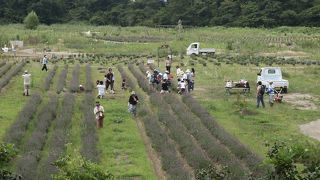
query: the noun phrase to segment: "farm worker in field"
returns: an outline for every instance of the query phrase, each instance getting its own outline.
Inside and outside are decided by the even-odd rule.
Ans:
[[[267,89],[267,93],[269,96],[269,101],[270,107],[272,107],[274,103],[274,87],[273,82],[269,82],[269,85]]]
[[[265,90],[264,86],[263,86],[261,81],[258,82],[257,91],[257,108],[259,108],[260,102],[261,102],[263,109],[265,106],[264,102],[263,97]]]
[[[177,78],[181,78],[183,74],[183,72],[179,66],[176,66],[176,74]]]
[[[103,126],[104,114],[104,110],[103,106],[100,105],[99,100],[98,102],[97,100],[96,105],[94,109],[94,113],[96,118],[96,122],[97,128],[102,128]]]
[[[168,78],[169,71],[167,69],[164,74],[163,72],[162,80],[163,79],[164,80],[168,80],[169,76]]]
[[[47,55],[44,55],[43,60],[42,58],[42,63],[43,67],[42,65],[42,72],[44,70],[48,71],[47,64],[48,64],[48,60]]]
[[[138,97],[135,92],[136,91],[132,91],[130,97],[129,96],[128,107],[128,111],[132,114],[134,115],[132,116],[136,116],[137,109],[137,105],[139,101]]]
[[[160,92],[161,94],[165,93],[169,93],[169,87],[168,80],[166,79],[164,79],[162,83],[162,88]]]
[[[107,91],[110,85],[110,93],[114,94],[114,73],[112,72],[112,68],[109,68],[108,73],[105,75],[106,79],[106,83],[105,87]]]
[[[126,79],[123,79],[122,81],[121,88],[122,90],[126,90],[127,88]]]
[[[187,83],[186,80],[182,80],[184,79],[180,80],[180,85],[179,83],[180,89],[178,93],[181,94],[185,94],[186,90]]]
[[[233,86],[231,81],[229,80],[227,80],[225,87],[227,94],[230,95],[230,90],[232,87]]]
[[[31,73],[30,75],[26,69],[24,73],[22,76],[24,80],[24,91],[23,95],[25,96],[29,96],[30,94],[29,90],[30,92],[31,77]]]
[[[103,81],[100,81],[98,85],[97,86],[98,92],[98,96],[97,97],[101,99],[103,99],[103,98],[105,94],[105,86],[103,85]]]
[[[171,71],[172,57],[173,56],[169,55],[168,56],[165,62],[166,69],[170,74]]]

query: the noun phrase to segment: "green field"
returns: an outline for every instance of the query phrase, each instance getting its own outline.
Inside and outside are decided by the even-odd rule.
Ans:
[[[12,161],[9,168],[23,175],[28,179],[35,177],[41,179],[57,172],[49,162],[68,152],[79,151],[84,157],[92,160],[114,175],[116,179],[196,179],[198,170],[206,168],[210,165],[216,167],[227,166],[232,173],[226,178],[247,179],[250,173],[252,178],[260,178],[266,170],[259,166],[265,158],[268,150],[265,144],[283,141],[291,145],[307,142],[319,146],[319,142],[302,134],[298,126],[320,119],[320,82],[319,78],[320,70],[320,28],[295,28],[281,27],[273,29],[221,28],[223,27],[187,29],[180,33],[173,29],[161,29],[141,27],[115,27],[109,26],[97,27],[81,25],[63,25],[41,26],[35,31],[25,30],[22,25],[0,26],[0,45],[5,44],[10,40],[19,38],[25,42],[24,49],[35,49],[37,54],[30,55],[21,49],[16,50],[19,57],[14,57],[10,54],[0,54],[1,62],[15,62],[19,64],[26,55],[29,62],[0,90],[0,138],[6,142],[10,129],[19,119],[26,124],[20,132],[19,139],[15,141],[19,151],[17,158]],[[195,82],[195,89],[190,96],[182,97],[174,92],[168,95],[162,95],[150,89],[145,78],[145,71],[151,69],[146,63],[148,55],[157,61],[158,47],[164,44],[169,44],[174,55],[172,69],[175,77],[175,66],[180,65],[184,71],[193,67],[196,71]],[[284,78],[290,81],[289,93],[284,95],[284,102],[275,104],[271,109],[268,104],[268,98],[265,94],[266,109],[257,109],[255,93],[257,73],[260,67],[277,66],[282,68]],[[86,128],[94,126],[94,119],[86,123],[86,117],[93,117],[93,101],[97,100],[97,90],[95,86],[87,92],[72,92],[72,86],[82,84],[87,88],[87,84],[103,79],[104,73],[108,67],[112,67],[116,77],[115,94],[107,94],[106,99],[100,100],[106,111],[104,129]],[[32,97],[22,96],[23,82],[21,75],[24,69],[32,73],[32,83],[31,94],[39,93],[41,100],[29,120],[19,116]],[[76,54],[50,59],[49,71],[58,66],[47,91],[44,87],[49,73],[41,71],[39,60],[44,48],[50,49],[49,54],[72,52]],[[127,102],[131,92],[121,90],[121,78],[127,78],[129,89],[135,90],[141,98],[137,117],[133,118],[127,111]],[[218,54],[213,57],[202,56],[192,57],[185,56],[185,49],[192,42],[201,42],[203,46],[216,48]],[[227,80],[237,81],[241,79],[247,79],[251,86],[251,92],[247,94],[237,92],[227,95],[224,86]],[[54,107],[52,118],[45,121],[40,114]],[[170,52],[160,49],[160,71],[164,70],[164,56]],[[59,79],[65,65],[68,65],[66,79]],[[57,94],[57,85],[66,81],[62,92]],[[4,79],[17,65],[13,65],[0,79]],[[81,33],[89,30],[96,33],[89,37]],[[50,102],[54,100],[53,96],[59,99],[55,108]],[[34,137],[39,138],[38,143],[31,147]],[[35,161],[30,155],[31,150],[37,154]],[[41,129],[41,121],[50,122]],[[36,137],[37,132],[42,133],[44,138]],[[91,74],[85,69],[90,63]],[[22,168],[34,167],[31,172]],[[204,112],[198,108],[204,106]]]

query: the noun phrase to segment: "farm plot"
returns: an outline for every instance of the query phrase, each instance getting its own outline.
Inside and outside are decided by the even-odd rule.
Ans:
[[[264,171],[258,169],[262,159],[255,158],[255,154],[246,149],[249,154],[246,162],[244,159],[245,154],[232,154],[227,146],[222,145],[201,123],[200,120],[194,121],[196,119],[192,112],[181,102],[173,95],[161,97],[161,95],[152,93],[146,80],[140,72],[136,68],[129,64],[129,69],[138,80],[140,87],[147,92],[149,92],[151,104],[155,107],[158,114],[159,120],[168,130],[166,131],[168,134],[177,144],[178,149],[187,162],[195,171],[206,168],[210,164],[214,166],[221,165],[229,166],[228,167],[230,171],[229,177],[246,178],[251,170],[253,176],[262,176]],[[226,132],[220,131],[227,135],[229,135]],[[240,162],[241,158],[245,161]],[[248,170],[249,166],[250,170]],[[214,143],[216,144],[209,144]]]
[[[40,64],[31,62],[24,66],[32,75],[32,79],[31,96],[22,98],[22,78],[19,74],[17,77],[10,73],[13,77],[7,84],[0,94],[3,101],[0,102],[0,114],[0,118],[3,123],[0,129],[2,139],[7,142],[14,143],[20,149],[18,158],[11,164],[12,168],[26,179],[52,179],[52,175],[58,172],[56,168],[52,163],[67,152],[71,152],[77,149],[86,158],[98,163],[102,167],[109,169],[116,177],[127,178],[133,177],[133,178],[156,179],[150,163],[147,157],[143,143],[140,137],[135,123],[126,111],[127,92],[120,92],[109,99],[101,102],[105,107],[109,116],[107,116],[105,128],[97,132],[93,112],[95,97],[95,89],[93,85],[93,80],[102,78],[104,75],[98,74],[97,65],[64,65],[59,63],[53,66],[49,72],[40,71]],[[79,89],[79,84],[84,84],[85,91],[80,93]],[[3,75],[5,76],[14,70],[10,69]],[[120,89],[120,85],[117,83],[116,88]],[[6,127],[11,127],[10,129],[6,131]],[[54,100],[49,98],[54,95]],[[74,93],[68,93],[67,90]],[[69,142],[70,146],[66,146]]]

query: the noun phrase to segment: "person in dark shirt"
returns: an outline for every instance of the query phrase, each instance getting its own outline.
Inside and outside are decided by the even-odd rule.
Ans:
[[[164,80],[162,84],[162,90],[160,92],[161,94],[166,93],[170,92],[169,91],[169,87],[168,80]]]
[[[137,105],[139,101],[138,97],[134,91],[133,90],[129,98],[128,107],[128,111],[132,114],[134,115],[132,116],[136,116],[137,109]]]
[[[114,75],[111,68],[109,68],[109,70],[107,74],[105,75],[106,79],[105,86],[106,84],[106,89],[107,91],[110,85],[110,93],[112,93],[113,95],[114,91]]]

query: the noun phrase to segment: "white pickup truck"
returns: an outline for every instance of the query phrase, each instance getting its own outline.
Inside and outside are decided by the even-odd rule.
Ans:
[[[269,84],[269,82],[273,82],[273,87],[274,85],[275,89],[279,90],[281,89],[283,93],[287,93],[288,92],[289,84],[288,80],[282,79],[282,75],[281,68],[279,67],[263,67],[265,68],[261,68],[259,74],[258,72],[257,82],[261,81],[262,83],[263,86],[264,84],[267,88]]]
[[[215,49],[213,48],[205,48],[201,49],[200,47],[200,43],[198,42],[193,42],[195,43],[191,43],[188,47],[187,50],[187,54],[188,56],[193,55],[208,55],[206,54],[210,55],[214,55],[215,53]]]

